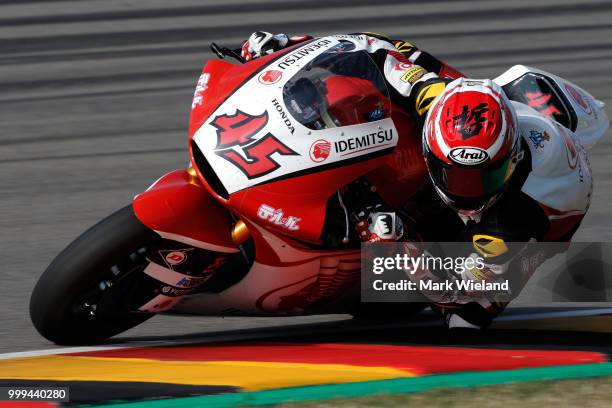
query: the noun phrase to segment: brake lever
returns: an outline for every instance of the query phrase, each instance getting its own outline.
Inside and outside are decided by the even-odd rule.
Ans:
[[[231,57],[235,59],[239,62],[243,64],[247,62],[240,54],[239,49],[235,50],[220,46],[213,42],[210,46],[211,50],[216,54],[218,58],[223,59],[227,56]]]

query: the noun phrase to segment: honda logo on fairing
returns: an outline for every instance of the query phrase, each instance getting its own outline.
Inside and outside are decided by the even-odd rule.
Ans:
[[[489,159],[488,153],[484,150],[479,148],[473,147],[458,147],[451,150],[448,156],[451,160],[459,164],[466,165],[477,165],[482,163]]]

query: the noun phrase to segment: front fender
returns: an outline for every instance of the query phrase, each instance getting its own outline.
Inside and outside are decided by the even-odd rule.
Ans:
[[[184,243],[199,248],[221,252],[238,252],[238,247],[232,242],[231,233],[233,221],[228,210],[212,197],[209,193],[188,170],[181,169],[170,172],[163,176],[145,191],[134,198],[133,207],[136,217],[145,225],[159,234],[163,238]]]

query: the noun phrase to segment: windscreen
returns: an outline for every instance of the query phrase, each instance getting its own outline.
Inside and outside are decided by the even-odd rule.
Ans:
[[[300,123],[310,129],[316,130],[367,123],[390,117],[391,106],[385,82],[380,69],[365,51],[354,49],[354,43],[342,41],[338,46],[320,55],[304,67],[286,83],[283,89],[283,97],[290,114]]]

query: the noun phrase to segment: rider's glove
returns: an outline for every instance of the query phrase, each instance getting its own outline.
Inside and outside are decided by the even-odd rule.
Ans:
[[[274,35],[271,33],[263,31],[255,31],[243,45],[241,55],[247,61],[249,61],[262,56],[270,54],[287,46],[289,42],[289,37],[285,34],[278,34]]]
[[[382,206],[377,206],[368,208],[364,211],[362,211],[356,215],[357,220],[355,227],[362,242],[394,242],[400,240],[404,234],[404,225],[400,217],[394,212],[384,212],[380,211]]]

